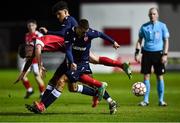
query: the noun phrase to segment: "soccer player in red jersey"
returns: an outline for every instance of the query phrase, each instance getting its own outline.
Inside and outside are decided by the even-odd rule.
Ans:
[[[32,62],[31,68],[29,68],[23,78],[21,79],[25,88],[26,88],[26,94],[24,98],[26,99],[30,97],[34,92],[34,91],[27,76],[31,69],[32,69],[35,77],[35,79],[39,87],[40,94],[40,98],[42,96],[45,90],[45,85],[43,80],[40,75],[39,70],[38,63],[36,58],[34,58],[33,57]],[[25,44],[29,44],[33,39],[34,38],[35,38],[43,36],[43,34],[36,30],[37,28],[37,24],[36,20],[30,19],[32,20],[28,20],[27,23],[28,33],[25,34]],[[22,71],[27,59],[25,58],[24,57],[23,62],[21,65],[21,73]]]

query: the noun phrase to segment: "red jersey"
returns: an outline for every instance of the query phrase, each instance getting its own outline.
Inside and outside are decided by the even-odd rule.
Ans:
[[[64,38],[59,36],[53,35],[45,35],[41,37],[37,37],[36,40],[36,45],[41,45],[43,49],[42,50],[46,52],[53,52],[58,51],[65,52]],[[32,45],[34,45],[34,42],[29,43]]]
[[[46,35],[42,37],[40,37],[40,38],[43,43],[44,43],[43,51],[49,52],[60,51],[64,52],[65,51],[64,38],[59,36],[53,35]]]
[[[30,33],[26,33],[25,38],[25,42],[28,44],[33,41],[33,39],[37,38],[38,37],[42,37],[44,35],[38,31],[36,31],[33,33],[28,32]]]
[[[38,31],[36,31],[33,33],[28,32],[30,33],[26,33],[25,38],[25,42],[26,44],[30,44],[33,40],[34,39],[39,38],[37,37],[41,37],[44,35]],[[38,63],[37,59],[35,58],[34,57],[32,62],[33,64]]]

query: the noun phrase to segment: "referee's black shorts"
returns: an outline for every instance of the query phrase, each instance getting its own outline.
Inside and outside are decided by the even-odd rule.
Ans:
[[[161,75],[165,73],[165,66],[162,62],[161,60],[162,56],[162,51],[151,52],[143,50],[142,53],[141,69],[141,73],[146,74],[150,74],[152,71],[152,65],[154,69],[154,73],[157,75]]]

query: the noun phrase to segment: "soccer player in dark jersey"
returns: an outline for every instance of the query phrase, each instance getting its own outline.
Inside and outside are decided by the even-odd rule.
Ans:
[[[45,28],[41,28],[44,32],[48,34],[44,39],[44,36],[40,39],[36,41],[36,48],[34,48],[32,47],[34,43],[32,41],[31,46],[32,49],[36,49],[35,52],[36,52],[35,55],[36,56],[38,57],[38,55],[40,56],[42,50],[45,51],[49,51],[49,50],[53,51],[57,51],[58,50],[63,51],[64,47],[64,43],[62,39],[63,39],[64,33],[67,28],[66,27],[72,28],[71,27],[77,24],[76,20],[71,16],[70,16],[68,12],[68,8],[65,2],[61,1],[60,0],[53,8],[54,12],[56,13],[57,17],[62,24],[59,31],[54,31],[56,32],[51,31],[47,31]],[[123,69],[130,78],[131,76],[131,72],[128,63],[121,63],[118,61],[110,59],[106,57],[94,57],[96,56],[91,53],[90,54],[90,61],[94,63],[105,64],[103,65],[114,66],[119,67]],[[50,90],[50,93],[53,89],[53,87],[51,85],[48,85],[46,90]],[[111,98],[106,98],[109,104],[113,101]],[[52,34],[55,36],[53,42],[51,36],[53,35],[49,36],[49,34]],[[77,88],[82,88],[80,89],[81,91],[83,90],[82,86],[81,86]],[[31,65],[31,62],[27,63],[26,67],[27,65],[27,68],[30,63]],[[23,76],[24,75],[20,75],[20,76],[17,81]],[[115,45],[119,45],[117,44],[115,42]],[[26,57],[30,57],[28,56],[26,54]],[[56,40],[58,40],[56,43],[55,39]],[[59,35],[57,36],[54,35]],[[35,50],[31,50],[33,51]],[[39,63],[41,63],[40,61]],[[108,97],[110,97],[109,95]],[[38,45],[39,44],[41,45]]]
[[[68,6],[66,2],[62,1],[59,2],[53,6],[53,14],[54,12],[61,23],[61,25],[57,31],[50,31],[45,28],[46,27],[41,27],[40,30],[44,32],[46,34],[57,35],[61,37],[64,37],[65,33],[67,29],[72,28],[72,27],[77,25],[77,21],[73,18],[75,17],[70,16],[68,9]],[[107,57],[101,56],[99,56],[91,52],[90,53],[90,62],[94,64],[100,64],[108,66],[118,67],[124,70],[124,71],[128,76],[130,80],[131,78],[131,71],[129,62],[127,62],[121,63],[120,61],[111,59]],[[117,44],[118,46],[117,42],[114,42],[116,46]]]
[[[95,90],[86,86],[78,86],[73,82],[80,81],[81,81],[82,78],[86,78],[86,84],[92,85],[91,83],[87,83],[92,81],[92,78],[85,74],[91,74],[91,70],[89,66],[89,52],[91,45],[91,40],[95,38],[100,37],[109,41],[114,45],[114,40],[113,40],[105,34],[89,28],[89,25],[87,20],[81,20],[78,26],[72,28],[72,29],[68,30],[66,37],[65,35],[66,47],[66,51],[67,49],[66,55],[66,59],[68,59],[68,63],[67,60],[65,60],[56,72],[54,77],[53,77],[50,82],[55,82],[53,81],[60,74],[59,79],[60,78],[54,86],[54,88],[48,96],[46,93],[42,96],[47,95],[45,99],[42,98],[41,102],[35,102],[34,106],[31,106],[27,105],[27,108],[31,111],[36,113],[40,113],[42,112],[52,104],[61,94],[63,89],[64,83],[64,81],[70,81],[71,85],[76,85],[76,91],[82,92],[82,94],[84,94],[92,96],[96,96],[96,90]],[[105,92],[105,94],[103,98],[108,99],[109,102],[110,100],[110,113],[112,114],[116,112],[116,102],[112,100],[107,92]],[[98,87],[98,80],[93,79],[94,84]],[[119,47],[118,46],[113,45],[115,49]],[[48,86],[49,90],[52,86]],[[73,42],[73,47],[72,45]]]
[[[70,15],[68,11],[68,6],[66,2],[62,1],[59,2],[53,6],[53,12],[54,12],[61,23],[61,26],[60,26],[58,31],[48,31],[46,28],[42,27],[39,29],[43,32],[48,35],[43,36],[40,38],[36,38],[36,44],[35,56],[37,57],[40,70],[44,68],[43,67],[41,60],[41,52],[43,51],[47,52],[56,51],[64,51],[64,39],[65,31],[70,28],[77,25],[77,23],[75,19],[71,16]],[[90,62],[94,64],[102,64],[104,65],[118,67],[124,70],[124,71],[128,76],[129,78],[133,77],[131,75],[131,71],[129,62],[121,63],[121,62],[117,60],[113,60],[107,57],[100,57],[91,52],[90,53]],[[25,70],[19,78],[19,79],[25,74]],[[27,64],[30,64],[31,60],[27,61]],[[34,45],[33,41],[29,44]],[[115,42],[114,42],[115,44],[113,45],[119,45]],[[27,55],[26,53],[26,57],[30,57]],[[30,48],[33,49],[33,47]],[[25,53],[24,51],[23,53]],[[24,55],[25,57],[25,54]]]

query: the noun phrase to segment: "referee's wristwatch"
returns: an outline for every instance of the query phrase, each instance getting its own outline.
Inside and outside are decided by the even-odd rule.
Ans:
[[[164,56],[167,56],[169,54],[167,53],[163,53]]]

